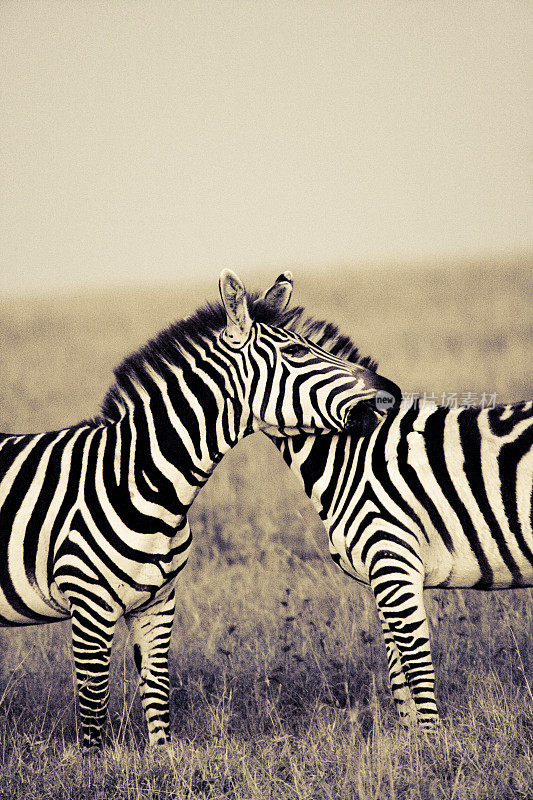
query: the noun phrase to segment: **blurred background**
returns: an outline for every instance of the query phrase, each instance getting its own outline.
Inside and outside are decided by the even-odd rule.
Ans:
[[[232,267],[248,277],[264,277],[289,266],[298,275],[312,267],[334,274],[361,263],[381,270],[385,265],[514,254],[531,246],[531,106],[528,99],[533,33],[531,4],[525,0],[472,0],[441,2],[430,0],[192,0],[4,0],[0,5],[1,122],[0,127],[0,289],[5,295],[76,288],[172,283],[204,277],[214,286],[221,267]]]

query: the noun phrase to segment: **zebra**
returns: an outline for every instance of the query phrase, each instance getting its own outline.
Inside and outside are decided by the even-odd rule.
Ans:
[[[533,400],[489,408],[401,405],[385,416],[379,426],[367,435],[349,432],[316,436],[304,434],[290,438],[268,435],[301,482],[328,531],[330,553],[335,563],[352,578],[370,587],[376,603],[386,646],[390,684],[400,721],[406,727],[416,723],[423,729],[432,730],[441,724],[434,691],[435,675],[431,657],[428,622],[423,599],[423,588],[469,588],[491,590],[533,586]],[[306,330],[306,336],[353,364],[376,370],[376,362],[360,355],[356,347],[332,325],[314,322],[306,326],[297,310],[295,330]],[[280,275],[285,291],[270,289],[260,298],[283,312],[291,298],[292,282]]]
[[[20,626],[71,618],[73,651],[84,751],[100,748],[109,695],[109,669],[113,636],[119,619],[124,616],[132,640],[150,746],[169,742],[169,691],[168,654],[174,613],[176,579],[187,561],[192,539],[186,511],[225,453],[244,437],[258,430],[279,431],[285,435],[340,430],[378,424],[380,414],[370,408],[376,393],[384,389],[400,399],[398,386],[363,367],[352,367],[284,325],[284,317],[267,306],[255,312],[239,277],[225,269],[218,284],[222,303],[208,304],[191,316],[170,326],[119,365],[98,417],[59,431],[22,435],[0,434],[0,626]]]

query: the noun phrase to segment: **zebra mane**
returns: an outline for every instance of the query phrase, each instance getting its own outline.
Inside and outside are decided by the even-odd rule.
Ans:
[[[251,295],[251,301],[252,317],[258,321],[274,325],[299,334],[332,354],[376,372],[378,367],[377,362],[369,356],[363,356],[349,336],[342,334],[336,325],[324,320],[319,320],[306,315],[305,309],[299,305],[282,312],[273,309],[256,295]]]
[[[225,310],[221,302],[205,304],[188,317],[173,323],[136,351],[124,359],[114,371],[115,381],[104,398],[100,415],[93,420],[94,424],[119,419],[123,405],[123,393],[132,382],[141,382],[148,368],[162,374],[169,365],[179,366],[183,358],[181,347],[188,342],[194,343],[213,337],[226,326],[227,319]],[[378,364],[368,356],[362,356],[350,338],[340,333],[334,324],[307,316],[304,307],[296,306],[284,311],[274,308],[256,292],[247,295],[250,316],[255,321],[282,328],[303,336],[332,354],[375,371]]]

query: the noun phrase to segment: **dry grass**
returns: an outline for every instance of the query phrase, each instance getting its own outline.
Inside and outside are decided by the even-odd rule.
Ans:
[[[235,449],[219,467],[193,507],[191,517],[196,540],[190,564],[182,575],[172,651],[172,746],[163,753],[148,752],[135,674],[124,627],[119,630],[115,647],[108,742],[102,757],[83,759],[76,746],[78,735],[67,624],[0,632],[0,798],[195,798],[284,799],[448,798],[458,800],[529,798],[533,792],[533,666],[531,593],[432,592],[427,595],[438,680],[438,697],[447,722],[442,731],[431,738],[399,730],[387,684],[385,658],[375,610],[369,593],[348,580],[328,561],[324,530],[303,493],[273,447],[258,435]],[[404,390],[435,392],[496,392],[502,401],[531,396],[531,275],[524,259],[501,266],[466,264],[462,270],[340,273],[334,284],[310,275],[296,281],[296,299],[313,311],[338,321]],[[36,430],[63,426],[95,413],[109,383],[111,367],[156,330],[215,292],[198,287],[181,294],[176,290],[3,303],[0,309],[0,419],[3,430]]]

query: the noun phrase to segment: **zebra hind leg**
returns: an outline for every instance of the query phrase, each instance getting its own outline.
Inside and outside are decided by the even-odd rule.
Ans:
[[[88,614],[87,610],[72,605],[72,643],[78,689],[79,707],[83,736],[83,750],[87,752],[100,748],[102,744],[102,730],[107,712],[109,696],[109,668],[112,642],[116,624],[116,619],[107,619]]]
[[[375,597],[382,626],[388,654],[390,683],[402,722],[406,723],[413,719],[413,702],[418,726],[431,731],[441,723],[434,693],[435,675],[430,652],[429,627],[423,600],[423,576],[409,564],[406,558],[387,552],[373,560],[370,572],[370,584]]]
[[[175,595],[173,590],[171,593],[142,611],[133,612],[125,616],[126,623],[133,637],[135,662],[140,678],[140,690],[141,700],[147,724],[150,745],[164,745],[170,740],[169,727],[169,695],[170,685],[168,667],[168,656],[175,606]]]

